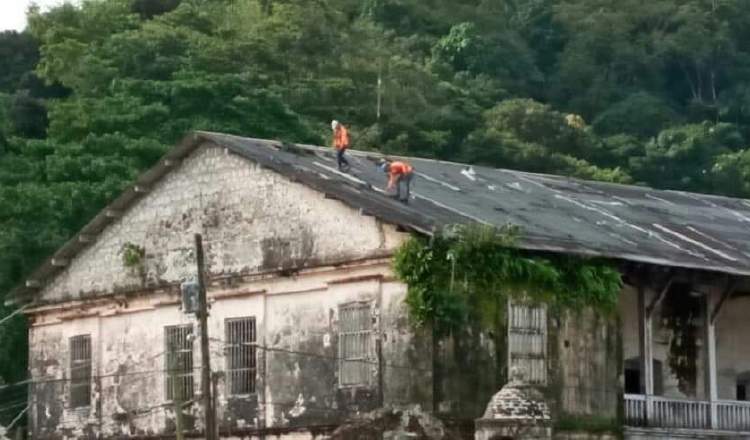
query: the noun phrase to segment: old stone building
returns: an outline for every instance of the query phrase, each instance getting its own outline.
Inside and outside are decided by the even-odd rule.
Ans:
[[[375,169],[375,155],[353,152],[351,173],[339,173],[329,150],[201,132],[188,136],[45,263],[14,294],[16,304],[23,304],[30,323],[30,426],[32,438],[162,438],[178,429],[199,438],[204,430],[198,320],[184,310],[180,286],[197,276],[194,234],[202,235],[205,250],[209,343],[218,428],[223,438],[266,436],[324,437],[352,416],[379,408],[417,405],[458,426],[481,416],[491,396],[499,389],[497,366],[516,367],[548,397],[560,430],[586,429],[592,419],[623,426],[631,438],[668,438],[679,435],[750,436],[750,405],[744,404],[750,382],[750,353],[743,338],[750,330],[747,277],[750,273],[750,206],[746,201],[583,181],[410,158],[418,171],[408,206],[383,195],[384,177]],[[407,287],[394,277],[390,257],[409,234],[430,235],[446,225],[475,222],[498,225],[514,223],[525,229],[520,246],[529,250],[610,258],[621,268],[624,282],[619,320],[584,310],[572,315],[554,315],[543,307],[510,303],[505,353],[499,361],[491,338],[474,331],[436,341],[429,330],[413,328],[404,301]]]

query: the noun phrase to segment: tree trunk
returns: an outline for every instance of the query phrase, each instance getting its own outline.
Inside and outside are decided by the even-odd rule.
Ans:
[[[698,61],[694,61],[694,66],[697,82],[697,88],[698,86],[697,92],[698,94],[697,99],[699,103],[703,103],[703,78]]]
[[[698,98],[696,86],[694,81],[693,81],[688,69],[687,68],[683,63],[679,63],[687,81],[688,81],[693,99],[698,100]]]

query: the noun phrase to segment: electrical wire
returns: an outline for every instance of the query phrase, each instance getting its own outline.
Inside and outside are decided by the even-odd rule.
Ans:
[[[14,317],[30,307],[31,307],[31,304],[28,304],[15,310],[10,314],[1,319],[0,320],[0,326]]]
[[[260,345],[255,345],[255,348],[269,352],[275,352],[307,357],[337,362],[360,363],[375,366],[381,366],[385,368],[392,368],[424,373],[428,373],[433,370],[405,365],[394,364],[387,362],[381,362],[377,360],[361,359],[349,359],[336,356],[322,354]],[[163,373],[168,373],[174,370],[164,369],[157,369],[155,370],[146,370],[140,371],[111,373],[91,376],[92,380],[120,377],[126,377],[152,375]],[[0,385],[0,390],[17,386],[43,384],[69,381],[71,379],[27,379],[20,382]],[[212,340],[227,345],[225,341],[217,339]],[[198,366],[191,369],[193,370],[199,370],[203,367]]]
[[[26,406],[10,423],[6,428],[6,432],[12,428],[30,408],[30,405],[26,405]]]

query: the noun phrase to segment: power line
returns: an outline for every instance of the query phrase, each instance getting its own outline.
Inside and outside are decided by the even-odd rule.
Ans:
[[[386,362],[379,362],[378,360],[360,359],[348,359],[342,357],[275,347],[271,347],[255,344],[254,346],[258,349],[270,352],[276,352],[321,359],[335,362],[339,362],[343,361],[353,363],[358,363],[389,368],[399,369],[427,373],[433,371],[430,369],[417,367],[406,365],[402,365]],[[103,379],[117,377],[126,377],[152,375],[171,372],[173,370],[167,369],[156,369],[150,370],[112,373],[91,376],[92,380]],[[0,385],[0,391],[9,388],[17,386],[62,382],[70,381],[70,379],[27,379],[20,382]],[[213,341],[227,345],[226,341],[218,339],[213,339]],[[191,368],[193,371],[200,370],[200,366]]]
[[[3,389],[11,388],[17,386],[27,385],[32,383],[32,379],[27,379],[20,382],[12,383],[8,383],[0,385],[0,390],[5,390]]]
[[[1,407],[0,408],[0,413],[3,413],[28,404],[27,400],[25,398],[23,401],[19,401],[18,403]]]
[[[0,325],[1,325],[25,310],[31,306],[31,304],[27,304],[22,307],[15,310],[10,314],[4,318],[0,319]]]
[[[14,418],[6,428],[6,431],[10,430],[30,408],[30,404],[29,404]]]

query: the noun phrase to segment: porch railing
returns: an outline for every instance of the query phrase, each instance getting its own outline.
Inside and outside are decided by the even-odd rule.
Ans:
[[[716,413],[717,429],[723,430],[742,431],[750,431],[750,402],[718,401],[716,404]]]
[[[626,426],[639,427],[675,428],[686,429],[712,429],[730,431],[750,431],[750,402],[728,401],[722,400],[713,402],[682,399],[673,399],[656,396],[634,395],[628,393],[625,397],[624,413]]]

